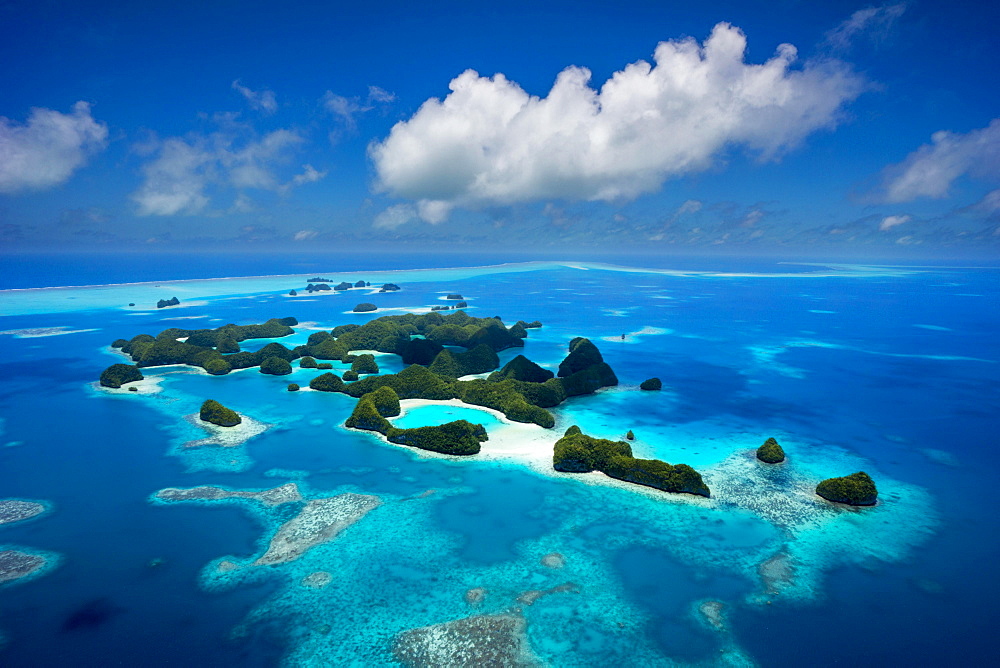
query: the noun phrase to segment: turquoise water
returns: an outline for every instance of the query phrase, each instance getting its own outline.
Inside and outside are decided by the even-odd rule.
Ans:
[[[556,263],[434,270],[430,259],[410,272],[313,270],[299,276],[0,292],[0,487],[3,497],[48,501],[52,511],[27,523],[0,526],[0,544],[58,554],[57,567],[33,580],[0,587],[0,662],[4,665],[392,665],[391,641],[406,629],[521,608],[532,650],[550,665],[870,665],[983,664],[992,656],[991,627],[1000,612],[993,491],[998,477],[995,443],[1000,405],[1000,293],[994,270],[761,265],[620,267],[602,264]],[[713,501],[698,501],[548,473],[517,459],[429,457],[341,427],[356,402],[345,395],[285,390],[290,381],[304,386],[321,371],[295,368],[291,376],[271,377],[249,369],[218,378],[173,367],[145,371],[162,389],[154,395],[109,395],[91,387],[103,368],[121,359],[106,348],[112,340],[174,327],[196,328],[295,315],[302,324],[282,344],[301,343],[317,329],[435,305],[447,291],[468,296],[471,315],[542,321],[521,349],[500,352],[501,364],[520,353],[554,370],[575,335],[597,343],[622,384],[555,408],[556,433],[575,423],[594,436],[615,439],[632,429],[636,455],[696,466],[713,490]],[[161,488],[213,485],[242,490],[268,489],[294,481],[307,499],[355,492],[380,496],[383,504],[332,540],[281,566],[253,567],[278,526],[298,511],[295,504],[269,508],[253,502],[157,503],[151,498]],[[267,427],[235,447],[187,446],[208,434],[184,419],[212,397]],[[836,509],[817,501],[811,490],[819,479],[864,469],[879,484],[880,505],[862,510]],[[316,272],[335,279],[397,282],[399,293],[287,297]],[[498,430],[500,421],[476,409],[424,405],[396,420],[404,428],[463,418]],[[770,435],[780,440],[790,460],[777,470],[754,464],[751,451]],[[715,629],[698,610],[705,601],[719,602],[725,622]],[[328,571],[333,582],[321,590],[301,585],[303,576]],[[664,380],[663,392],[641,392],[637,384],[654,374]],[[177,294],[183,306],[159,312],[150,303]],[[377,302],[380,313],[344,314],[359,301]],[[573,583],[527,605],[517,601],[525,592],[552,590]],[[403,368],[395,355],[378,356],[383,373]],[[788,577],[768,580],[760,573],[780,561]],[[465,602],[469,588],[488,592],[478,607]],[[542,557],[562,554],[564,568],[546,567]]]
[[[441,424],[458,420],[465,420],[475,424],[481,424],[488,428],[502,423],[500,419],[488,412],[472,408],[446,405],[430,405],[414,407],[407,407],[405,400],[402,405],[404,411],[401,416],[392,420],[393,425],[399,428],[410,428]]]

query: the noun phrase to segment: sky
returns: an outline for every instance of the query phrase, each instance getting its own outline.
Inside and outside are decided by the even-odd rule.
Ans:
[[[1000,52],[998,3],[918,0],[884,3],[796,0],[729,2],[392,2],[107,2],[0,1],[0,247],[6,251],[55,250],[363,251],[377,250],[698,253],[997,258],[1000,254]]]

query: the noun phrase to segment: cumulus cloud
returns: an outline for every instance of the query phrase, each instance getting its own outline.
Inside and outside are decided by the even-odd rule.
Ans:
[[[316,170],[311,164],[304,164],[302,173],[295,175],[292,179],[291,184],[296,185],[304,185],[302,184],[317,182],[326,176],[328,172]]]
[[[414,206],[407,204],[398,204],[389,207],[377,215],[374,220],[373,226],[377,229],[384,229],[393,230],[417,218],[417,212]]]
[[[275,93],[270,90],[255,91],[243,85],[239,79],[232,82],[232,88],[242,95],[253,109],[264,112],[266,114],[272,114],[278,109]]]
[[[893,215],[884,217],[879,226],[879,231],[887,231],[894,227],[907,223],[912,219],[910,215]]]
[[[953,181],[965,175],[997,182],[1000,177],[1000,119],[993,119],[987,127],[970,131],[964,134],[940,131],[932,135],[930,144],[925,144],[912,153],[903,161],[886,169],[883,176],[883,200],[889,202],[907,202],[921,197],[938,198],[946,197]]]
[[[741,146],[769,160],[798,145],[809,133],[836,125],[843,105],[864,91],[865,81],[838,61],[807,62],[795,70],[796,48],[785,43],[763,65],[745,62],[746,38],[738,28],[720,22],[702,46],[692,38],[659,43],[654,53],[654,65],[640,60],[617,72],[597,91],[590,86],[590,71],[574,66],[561,71],[546,98],[531,96],[501,73],[487,79],[469,69],[449,83],[451,92],[444,100],[428,99],[410,119],[396,124],[384,141],[373,143],[368,150],[377,170],[377,189],[440,211],[443,207],[505,205],[541,199],[612,200],[632,198],[658,189],[664,181],[709,168],[726,147]]]
[[[866,8],[856,11],[846,20],[825,35],[825,45],[837,50],[847,50],[857,38],[863,35],[874,41],[884,40],[889,34],[893,26],[906,9],[905,3]]]
[[[259,138],[247,129],[233,126],[215,133],[169,138],[158,143],[153,150],[155,156],[143,166],[144,182],[131,198],[138,204],[139,215],[190,215],[204,212],[210,203],[209,188],[238,190],[232,212],[245,212],[252,208],[249,198],[241,191],[252,189],[286,193],[294,186],[316,181],[326,174],[304,164],[304,172],[284,182],[278,177],[277,168],[288,161],[290,152],[304,141],[296,132],[280,128]]]
[[[106,125],[93,119],[88,103],[81,101],[75,104],[70,115],[43,108],[33,108],[26,123],[21,124],[0,115],[0,192],[9,194],[30,190],[40,190],[58,185],[69,179],[73,172],[84,164],[90,155],[104,148],[108,133]]]

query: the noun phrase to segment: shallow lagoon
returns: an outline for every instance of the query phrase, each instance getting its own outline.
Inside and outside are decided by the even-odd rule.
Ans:
[[[53,512],[29,523],[0,527],[0,543],[59,553],[60,565],[46,576],[0,589],[0,627],[8,640],[0,656],[8,665],[213,663],[219,665],[391,664],[391,639],[405,629],[521,606],[534,652],[553,665],[672,665],[677,662],[788,665],[877,662],[975,661],[987,655],[985,620],[997,618],[1000,585],[992,558],[999,546],[988,493],[998,480],[991,440],[998,431],[997,285],[993,271],[798,267],[784,276],[731,276],[727,271],[635,271],[599,265],[547,265],[412,272],[318,272],[331,278],[393,280],[403,291],[369,296],[368,291],[295,300],[284,294],[309,276],[39,292],[37,300],[0,292],[0,332],[63,327],[59,336],[0,334],[4,379],[0,391],[0,479],[5,496],[51,501]],[[607,485],[600,475],[551,477],[517,461],[435,459],[340,427],[355,402],[346,396],[284,389],[289,381],[307,385],[314,369],[274,378],[247,369],[221,378],[163,368],[159,394],[112,397],[89,386],[117,356],[106,349],[112,339],[173,327],[207,327],[293,315],[301,321],[294,342],[321,328],[378,317],[343,313],[359,301],[377,300],[381,309],[430,308],[447,291],[469,296],[472,315],[543,321],[522,350],[501,352],[501,364],[520,352],[554,370],[574,335],[594,339],[621,380],[620,386],[556,408],[557,431],[576,423],[597,437],[617,438],[634,429],[636,455],[694,465],[719,494],[707,503]],[[312,499],[349,491],[379,495],[385,504],[330,542],[283,566],[218,574],[220,560],[253,561],[289,511],[239,502],[155,505],[149,499],[159,488],[217,485],[239,489],[271,489],[290,480]],[[237,448],[185,447],[206,434],[183,419],[210,396],[270,426]],[[746,454],[771,434],[782,442],[791,462],[775,485],[798,504],[775,510],[725,481],[754,479]],[[879,482],[882,503],[870,512],[829,512],[807,494],[809,482],[863,468]],[[759,566],[775,554],[787,554],[795,579],[768,594]],[[475,409],[427,406],[399,419],[470,419],[478,415],[489,431],[493,418]],[[202,304],[157,312],[116,303],[176,295]],[[707,598],[724,603],[725,629],[706,626],[696,607]],[[318,591],[298,583],[318,569],[334,574],[333,584]],[[571,583],[579,586],[520,606],[518,596]],[[664,379],[664,392],[643,394],[635,386],[651,374]],[[479,586],[488,591],[479,607],[465,603],[464,593]],[[553,551],[565,556],[564,569],[547,568],[540,559]],[[402,368],[392,355],[378,357],[384,373]],[[781,274],[787,268],[776,264],[760,273]]]

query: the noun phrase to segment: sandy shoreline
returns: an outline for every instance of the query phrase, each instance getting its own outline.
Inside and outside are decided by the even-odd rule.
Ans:
[[[400,400],[401,412],[400,417],[406,416],[407,411],[426,406],[450,406],[478,410],[496,417],[502,424],[487,426],[488,440],[482,444],[480,454],[466,456],[446,455],[393,443],[377,432],[351,429],[358,432],[369,434],[390,446],[407,450],[419,457],[484,462],[508,463],[525,467],[541,475],[552,478],[572,480],[586,484],[613,487],[665,501],[691,503],[704,506],[712,506],[716,503],[713,499],[687,494],[673,494],[612,478],[600,472],[580,473],[567,473],[556,471],[552,465],[554,445],[562,436],[567,425],[560,425],[550,430],[537,425],[511,421],[502,413],[493,409],[465,403],[457,399],[442,400],[406,399]]]
[[[240,413],[241,423],[232,427],[223,427],[201,420],[199,414],[195,413],[183,417],[192,425],[202,428],[210,435],[206,438],[189,441],[183,444],[183,448],[189,448],[214,445],[224,447],[235,447],[241,445],[254,437],[267,431],[272,425],[261,422]]]

